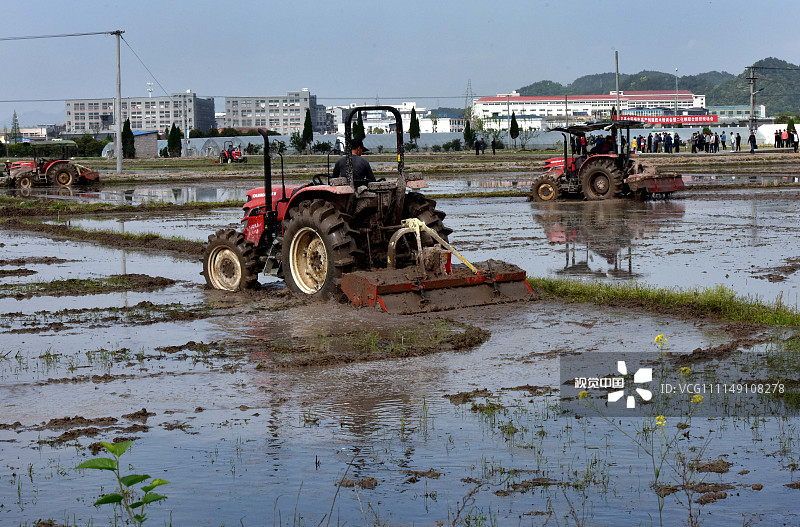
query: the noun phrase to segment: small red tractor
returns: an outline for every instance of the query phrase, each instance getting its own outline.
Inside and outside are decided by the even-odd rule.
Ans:
[[[654,167],[643,162],[634,154],[630,152],[630,128],[643,124],[636,121],[619,120],[612,123],[606,122],[597,122],[550,129],[561,132],[564,138],[564,153],[562,157],[547,159],[542,174],[535,179],[531,188],[530,201],[554,201],[562,197],[575,199],[602,200],[631,196],[644,199],[653,195],[668,196],[673,192],[685,189],[681,175],[670,173],[661,173]],[[603,153],[589,151],[588,156],[568,154],[566,133],[579,139],[591,132],[604,129],[619,132],[623,129],[627,130],[627,143],[625,149],[619,154],[615,153],[613,143],[607,143]]]
[[[241,149],[241,145],[234,146],[232,141],[224,141],[224,147],[219,156],[219,163],[247,163],[247,157],[242,155]]]
[[[75,183],[86,183],[99,180],[99,173],[69,160],[65,154],[67,149],[77,146],[74,141],[63,140],[61,141],[42,141],[30,143],[33,151],[33,160],[17,161],[10,163],[6,163],[5,172],[0,180],[9,186],[13,186],[23,191],[29,191],[34,184],[68,187]],[[46,159],[40,156],[45,149],[52,150],[53,148],[61,149],[62,157],[57,159]]]
[[[292,292],[323,298],[344,297],[356,306],[373,306],[394,313],[409,313],[512,301],[530,297],[530,288],[525,279],[525,272],[517,266],[497,261],[473,265],[461,256],[448,242],[449,229],[442,222],[446,214],[436,209],[436,202],[416,191],[427,186],[420,176],[404,173],[402,118],[396,108],[389,106],[354,107],[345,118],[344,169],[339,177],[323,174],[315,175],[310,183],[286,186],[282,173],[280,185],[272,186],[270,150],[266,130],[258,129],[265,142],[264,187],[250,190],[244,207],[243,230],[223,229],[210,236],[203,255],[203,273],[210,288],[232,291],[258,287],[258,275],[262,273],[283,279]],[[353,116],[359,111],[385,111],[393,114],[396,122],[397,152],[397,178],[370,182],[354,180],[351,127]],[[450,263],[452,255],[461,260],[463,264]],[[270,189],[270,199],[265,199],[265,189]]]

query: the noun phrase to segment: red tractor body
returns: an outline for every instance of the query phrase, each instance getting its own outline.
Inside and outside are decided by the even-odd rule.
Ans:
[[[525,273],[518,266],[494,261],[472,265],[447,242],[451,229],[443,225],[445,213],[435,208],[436,202],[416,191],[427,186],[418,175],[404,173],[402,120],[398,109],[387,106],[370,106],[351,109],[345,121],[345,153],[332,173],[320,174],[304,185],[286,185],[282,173],[280,185],[272,185],[271,160],[267,131],[258,129],[265,142],[264,186],[249,190],[243,207],[242,230],[226,229],[211,235],[204,250],[203,265],[207,283],[212,288],[233,291],[257,287],[259,273],[282,278],[292,292],[325,298],[346,296],[354,306],[371,306],[398,313],[418,312],[505,302],[529,298],[530,288],[525,281]],[[351,122],[356,111],[390,111],[396,120],[398,170],[396,179],[366,180],[356,179],[352,158],[360,152],[351,147]],[[451,255],[464,263],[452,266]]]
[[[40,151],[45,148],[60,148],[64,150],[77,145],[72,141],[48,141],[44,142],[31,143],[33,154],[33,160],[16,161],[6,165],[6,174],[0,180],[4,179],[6,184],[16,187],[24,191],[29,190],[34,184],[67,187],[75,183],[86,183],[99,180],[99,173],[65,158],[50,160],[40,158]]]
[[[532,184],[530,200],[537,201],[553,201],[563,196],[589,200],[601,200],[629,196],[644,198],[654,194],[666,196],[675,191],[684,189],[684,184],[680,175],[672,173],[660,173],[655,167],[645,164],[639,157],[627,150],[620,154],[614,153],[614,146],[606,141],[596,154],[589,151],[589,155],[568,155],[566,134],[582,137],[593,131],[609,128],[618,132],[625,127],[628,131],[638,123],[625,121],[618,121],[613,123],[592,123],[552,129],[564,133],[564,156],[547,159],[541,173]],[[601,137],[601,142],[610,140]]]

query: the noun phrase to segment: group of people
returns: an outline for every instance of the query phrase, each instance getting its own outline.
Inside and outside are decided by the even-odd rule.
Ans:
[[[786,148],[793,147],[795,152],[798,152],[798,134],[796,130],[783,129],[783,130],[775,130],[775,148]]]
[[[647,138],[640,135],[631,139],[631,149],[637,152],[664,153],[680,153],[681,138],[678,133],[671,134],[666,131],[661,133],[650,133]]]
[[[737,133],[735,137],[732,132],[729,138],[725,131],[720,134],[715,132],[713,135],[709,132],[703,133],[694,133],[690,141],[692,149],[692,153],[700,152],[713,153],[719,153],[721,144],[722,150],[727,150],[727,144],[729,139],[732,152],[741,150],[741,136]]]

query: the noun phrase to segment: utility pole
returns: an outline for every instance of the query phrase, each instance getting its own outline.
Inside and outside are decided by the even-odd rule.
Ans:
[[[676,121],[677,123],[678,107],[678,68],[675,68],[675,111]]]
[[[510,135],[510,120],[511,116],[510,105],[510,96],[511,95],[507,94],[507,129]]]
[[[755,100],[755,82],[756,78],[754,74],[754,69],[751,65],[749,68],[750,74],[748,78],[749,82],[750,90],[750,114],[749,127],[751,132],[755,130],[755,120],[754,116]]]
[[[618,55],[618,51],[615,51],[616,78],[616,116],[619,121],[621,118],[620,95],[619,86],[619,76]],[[621,134],[616,134],[617,150],[621,155]]]
[[[116,35],[116,95],[115,108],[116,132],[116,169],[118,175],[122,173],[122,123],[121,100],[121,75],[120,46],[121,36],[124,31],[118,30],[110,33]]]
[[[568,95],[565,94],[565,127],[568,127],[569,125],[568,112]]]

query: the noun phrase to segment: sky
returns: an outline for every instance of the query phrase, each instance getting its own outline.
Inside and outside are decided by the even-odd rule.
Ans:
[[[190,90],[201,96],[217,96],[217,111],[223,111],[221,96],[278,95],[308,87],[321,104],[374,103],[377,96],[382,104],[416,101],[420,107],[463,107],[469,81],[475,96],[506,93],[542,79],[568,83],[583,75],[614,71],[614,51],[619,51],[620,73],[634,73],[646,69],[689,75],[714,70],[737,74],[757,60],[772,56],[797,64],[800,60],[800,33],[796,29],[800,6],[796,0],[757,2],[751,0],[639,2],[603,0],[453,1],[284,1],[129,0],[106,1],[80,0],[39,0],[35,2],[5,2],[1,37],[125,30],[121,51],[123,96],[147,96],[147,82],[153,82],[153,96]],[[15,109],[23,125],[35,125],[48,116],[64,121],[64,98],[115,97],[115,39],[111,35],[0,42],[4,68],[0,101],[0,127],[9,126]],[[54,102],[4,102],[48,99]]]

